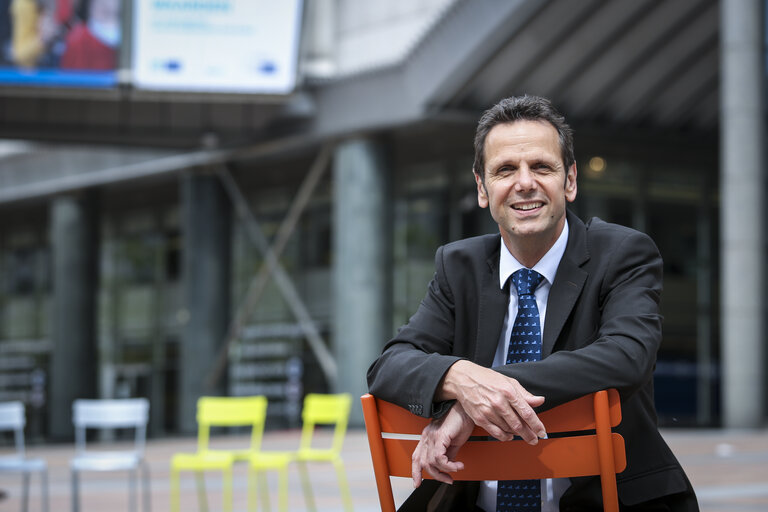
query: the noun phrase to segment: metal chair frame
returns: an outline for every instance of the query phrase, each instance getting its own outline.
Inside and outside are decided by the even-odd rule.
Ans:
[[[141,472],[144,501],[143,508],[145,512],[150,512],[149,468],[144,457],[146,438],[146,429],[149,417],[149,401],[143,397],[133,399],[78,399],[73,402],[73,421],[75,428],[75,455],[70,462],[72,481],[72,511],[76,512],[80,511],[79,482],[80,473],[86,471],[127,471],[129,475],[129,507],[132,512],[136,511],[138,493],[137,478]],[[134,429],[134,438],[133,449],[106,451],[88,449],[87,430]]]
[[[234,463],[241,461],[250,461],[259,454],[266,418],[267,400],[265,396],[236,397],[215,397],[205,396],[198,399],[197,406],[198,440],[197,453],[175,453],[171,460],[171,512],[180,511],[180,471],[193,471],[196,475],[199,505],[201,510],[208,511],[208,506],[203,471],[221,471],[223,482],[223,511],[232,511],[232,470]],[[211,427],[251,427],[249,447],[242,449],[210,449]],[[287,503],[287,475],[284,470],[280,475],[280,488],[285,490]]]
[[[333,464],[339,483],[339,487],[345,511],[350,512],[353,508],[349,488],[341,455],[341,450],[345,437],[350,413],[352,398],[349,393],[329,394],[310,393],[306,395],[302,410],[302,431],[299,447],[296,451],[276,452],[261,452],[253,456],[251,462],[252,473],[268,469],[276,469],[284,473],[288,464],[295,461],[298,465],[307,509],[313,512],[316,508],[307,466],[307,462],[329,462]],[[334,433],[330,448],[323,448],[313,446],[314,433],[318,425],[334,426]],[[281,490],[280,511],[287,511],[285,492]]]
[[[13,431],[15,452],[13,454],[0,456],[0,472],[7,473],[22,473],[22,491],[21,510],[24,512],[28,511],[29,497],[30,477],[32,473],[39,473],[41,480],[41,502],[43,511],[47,512],[49,507],[47,462],[42,458],[26,458],[25,447],[24,430],[26,421],[24,404],[20,401],[0,402],[0,431]]]
[[[529,445],[521,440],[502,442],[490,440],[487,432],[477,426],[471,435],[482,439],[468,441],[459,451],[456,458],[464,463],[464,469],[451,475],[456,480],[509,480],[553,478],[600,475],[605,512],[619,512],[616,475],[626,468],[625,440],[611,429],[621,422],[621,411],[618,391],[612,389],[593,393],[546,411],[539,415],[549,434],[560,433],[565,435],[539,440],[538,445]],[[411,456],[418,442],[418,437],[430,420],[415,415],[396,405],[367,394],[362,397],[363,411],[382,512],[395,512],[395,505],[389,476],[411,477]],[[425,471],[423,477],[432,478]]]

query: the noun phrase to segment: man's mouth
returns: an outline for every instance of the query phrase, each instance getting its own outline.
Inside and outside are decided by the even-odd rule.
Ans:
[[[516,210],[523,211],[527,211],[535,209],[543,206],[543,202],[535,202],[533,203],[529,203],[512,205],[512,208]]]

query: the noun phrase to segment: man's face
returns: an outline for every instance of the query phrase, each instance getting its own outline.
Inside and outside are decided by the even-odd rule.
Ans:
[[[576,196],[576,164],[565,170],[563,163],[556,129],[549,122],[521,120],[516,122],[497,125],[488,133],[484,146],[485,158],[484,181],[476,174],[479,206],[484,208],[489,207],[493,219],[497,222],[506,245],[517,258],[521,250],[529,251],[533,248],[542,255],[552,246],[561,232],[565,221],[566,202],[572,202]]]

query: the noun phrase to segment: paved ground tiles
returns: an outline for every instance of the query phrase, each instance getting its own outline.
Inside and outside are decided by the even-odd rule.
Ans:
[[[668,430],[662,431],[688,473],[697,491],[703,512],[768,512],[768,431],[684,430]],[[380,510],[364,430],[353,429],[348,433],[343,454],[356,512],[374,512]],[[195,450],[195,438],[149,439],[147,450],[152,479],[151,490],[152,509],[156,512],[169,511],[169,461],[173,453]],[[103,474],[89,473],[83,475],[81,491],[82,510],[86,512],[116,512],[128,509],[127,476],[118,473]],[[51,512],[70,511],[70,478],[67,459],[73,455],[73,445],[29,446],[29,456],[46,458],[49,465]],[[312,464],[310,470],[317,507],[320,512],[334,512],[342,510],[335,473],[330,464]],[[20,476],[0,473],[0,485],[10,496],[0,504],[0,512],[20,510]],[[288,450],[298,446],[300,432],[296,430],[266,432],[263,445],[265,449]],[[234,505],[236,511],[246,511],[246,469],[238,466],[235,473]],[[293,467],[290,472],[290,512],[306,510],[300,486],[298,471]],[[193,478],[189,475],[182,479],[182,511],[199,511]],[[219,475],[211,474],[206,477],[210,510],[220,510],[221,482]],[[410,480],[394,479],[396,500],[402,500],[410,491]],[[40,510],[39,482],[33,477],[31,492],[30,511]],[[271,474],[269,479],[274,511],[276,507],[276,478]],[[318,437],[321,443],[330,440],[329,432],[320,431]],[[233,445],[243,442],[242,438],[237,437],[225,440]]]

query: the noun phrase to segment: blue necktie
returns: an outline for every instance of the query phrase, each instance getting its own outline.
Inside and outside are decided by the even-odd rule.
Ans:
[[[539,313],[534,294],[535,290],[543,278],[541,274],[531,269],[523,268],[512,274],[512,282],[517,290],[518,298],[518,310],[510,337],[510,341],[506,360],[507,364],[541,360],[541,334]],[[540,480],[519,480],[515,481],[498,481],[496,512],[520,512],[524,511],[533,512],[541,510],[541,497]]]

